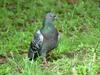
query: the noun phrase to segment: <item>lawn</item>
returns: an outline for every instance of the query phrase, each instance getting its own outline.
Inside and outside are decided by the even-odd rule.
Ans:
[[[77,0],[76,3],[68,3],[67,0],[0,0],[0,75],[99,75],[100,73],[100,1],[98,0]],[[39,57],[34,63],[33,61],[29,61],[27,57],[27,53],[29,48],[30,41],[31,41],[34,34],[37,30],[41,28],[44,16],[47,12],[51,12],[55,13],[58,17],[54,22],[54,24],[59,32],[60,32],[60,38],[58,47],[50,52],[50,56],[48,58],[48,62],[49,66],[44,66]]]

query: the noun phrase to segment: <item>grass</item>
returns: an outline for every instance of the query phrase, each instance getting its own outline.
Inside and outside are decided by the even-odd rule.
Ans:
[[[99,59],[100,50],[100,5],[99,0],[92,0],[94,1],[88,0],[80,0],[75,4],[69,4],[64,0],[57,0],[59,1],[53,0],[47,0],[49,1],[41,0],[24,0],[26,1],[20,0],[0,0],[0,59],[2,55],[3,56],[6,56],[7,59],[4,64],[0,64],[0,75],[49,75],[99,75],[100,73],[99,68],[100,70],[100,62],[99,64],[100,58]],[[41,60],[38,58],[36,62],[32,62],[28,61],[27,57],[27,53],[30,41],[31,41],[32,37],[36,30],[38,30],[42,25],[43,16],[50,11],[51,11],[57,14],[58,18],[54,23],[57,28],[60,32],[61,37],[59,42],[59,46],[55,49],[52,52],[48,62],[50,65],[49,67],[41,66]]]

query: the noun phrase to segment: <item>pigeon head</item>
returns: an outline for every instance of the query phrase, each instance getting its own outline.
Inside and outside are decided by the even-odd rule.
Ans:
[[[53,21],[56,17],[57,16],[53,13],[47,13],[45,17],[46,20]]]
[[[47,13],[44,19],[44,25],[48,25],[54,23],[52,22],[56,19],[56,15],[55,14],[50,12],[51,13]]]

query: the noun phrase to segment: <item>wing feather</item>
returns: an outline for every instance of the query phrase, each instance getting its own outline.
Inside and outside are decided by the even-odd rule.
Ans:
[[[40,49],[42,45],[43,41],[43,36],[41,32],[40,31],[40,30],[35,33],[37,34],[35,34],[33,39],[32,42],[33,46],[32,44],[33,49]]]

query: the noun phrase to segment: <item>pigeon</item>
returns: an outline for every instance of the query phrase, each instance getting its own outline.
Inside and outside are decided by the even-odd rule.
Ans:
[[[41,30],[39,30],[35,33],[33,38],[31,42],[29,47],[28,56],[29,60],[34,60],[39,56],[43,59],[44,63],[48,63],[47,62],[46,58],[49,52],[58,46],[58,43],[59,33],[53,24],[53,22],[56,17],[57,16],[53,13],[50,12],[46,14],[43,21],[43,26],[39,29]]]

